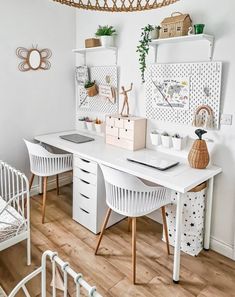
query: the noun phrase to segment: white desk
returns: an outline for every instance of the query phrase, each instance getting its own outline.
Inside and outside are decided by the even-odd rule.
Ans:
[[[206,169],[202,170],[194,169],[187,165],[184,159],[176,159],[181,162],[181,164],[164,172],[141,165],[132,163],[127,161],[126,158],[131,157],[142,156],[146,154],[156,156],[156,154],[174,160],[177,158],[161,153],[147,149],[137,151],[133,152],[124,150],[104,143],[104,138],[92,135],[95,141],[82,144],[77,144],[63,140],[58,136],[68,134],[75,133],[78,131],[68,131],[59,133],[43,135],[35,137],[35,139],[43,143],[53,146],[96,162],[99,164],[103,164],[128,173],[179,192],[177,200],[176,221],[176,236],[174,254],[174,261],[173,282],[179,282],[181,230],[182,213],[184,198],[184,194],[196,186],[205,181],[208,181],[207,197],[205,223],[204,246],[205,249],[209,249],[210,240],[211,218],[213,191],[213,178],[223,170],[221,168],[214,166],[210,166]],[[85,135],[85,133],[80,133]]]

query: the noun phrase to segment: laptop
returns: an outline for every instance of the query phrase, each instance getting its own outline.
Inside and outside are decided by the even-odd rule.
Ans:
[[[77,134],[68,134],[70,135],[66,135],[58,136],[62,139],[65,140],[79,144],[89,142],[94,140],[94,139],[83,135]]]
[[[171,168],[179,164],[179,162],[171,160],[164,158],[148,156],[145,156],[141,157],[127,158],[128,161],[139,164],[143,165],[156,169],[163,171]]]

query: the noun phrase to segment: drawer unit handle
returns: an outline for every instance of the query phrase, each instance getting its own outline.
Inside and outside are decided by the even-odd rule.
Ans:
[[[113,126],[111,126],[111,129],[113,129]]]
[[[126,132],[129,130],[125,129]]]
[[[87,184],[91,184],[90,183],[82,179],[80,179],[81,181]]]
[[[80,169],[82,172],[90,174],[89,173],[91,172],[86,171],[88,170]]]
[[[89,212],[84,209],[80,207],[80,211],[81,210],[86,213],[89,214],[91,214]]]
[[[117,119],[120,120],[120,118]]]
[[[83,159],[81,158],[82,161],[88,163],[89,163],[91,162],[85,159]]]
[[[130,122],[129,118],[128,121],[129,122]]]
[[[91,199],[87,196],[81,193],[79,194],[86,199],[89,199],[87,200]]]
[[[118,137],[118,140],[120,140],[120,137]]]

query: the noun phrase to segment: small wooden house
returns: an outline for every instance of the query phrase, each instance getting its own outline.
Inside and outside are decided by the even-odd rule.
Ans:
[[[166,18],[162,21],[161,25],[160,38],[167,38],[174,37],[183,36],[188,34],[189,27],[193,26],[192,25],[192,21],[189,14],[173,13],[172,13],[171,17]]]

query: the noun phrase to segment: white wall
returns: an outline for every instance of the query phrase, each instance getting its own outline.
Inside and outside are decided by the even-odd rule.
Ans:
[[[235,9],[235,2],[230,0],[219,1],[209,0],[205,1],[201,0],[190,0],[192,1],[181,0],[175,4],[161,9],[144,12],[132,13],[107,13],[87,11],[77,11],[76,25],[77,47],[83,46],[85,38],[93,37],[98,25],[114,25],[118,31],[117,43],[119,47],[119,58],[118,62],[121,74],[120,83],[128,86],[132,81],[134,84],[134,90],[131,97],[130,104],[132,108],[132,113],[143,115],[145,114],[144,97],[144,88],[141,84],[140,75],[138,68],[138,57],[136,51],[136,47],[139,39],[141,27],[150,24],[158,25],[163,18],[170,15],[174,11],[178,11],[189,13],[195,23],[206,23],[206,32],[216,35],[216,42],[214,56],[214,60],[220,60],[224,62],[223,79],[222,109],[223,113],[230,113],[234,114],[235,109],[234,92],[235,62],[234,50],[235,44],[235,18],[232,16]],[[223,174],[216,178],[215,187],[215,195],[212,224],[212,244],[214,249],[223,253],[228,256],[232,257],[234,238],[234,215],[235,205],[234,200],[235,196],[234,177],[235,153],[235,130],[233,126],[222,126],[219,131],[209,133],[208,136],[216,141],[216,150],[213,155],[213,162],[219,165],[223,168]],[[159,62],[167,62],[190,61],[195,60],[202,61],[207,59],[208,55],[208,45],[204,42],[190,44],[163,46],[159,51]],[[163,128],[170,131],[183,132],[193,135],[194,128],[182,126],[169,123],[164,123],[157,121],[152,121],[151,124],[159,128]],[[91,63],[96,63],[100,64],[109,62],[113,63],[107,55],[96,57],[93,54],[90,58]]]
[[[73,83],[74,57],[71,51],[75,43],[75,11],[68,7],[60,5],[48,0],[12,0],[10,1],[0,1],[0,105],[0,158],[19,168],[28,174],[29,170],[28,156],[22,138],[27,138],[32,139],[34,135],[72,129],[74,126],[74,87]],[[38,45],[38,49],[47,48],[52,50],[51,65],[51,69],[47,71],[31,71],[23,73],[18,70],[19,59],[14,52],[18,46],[29,48],[33,45]]]

